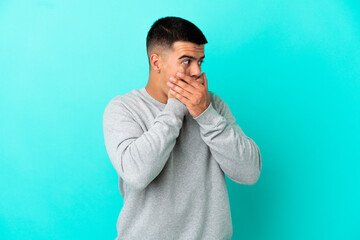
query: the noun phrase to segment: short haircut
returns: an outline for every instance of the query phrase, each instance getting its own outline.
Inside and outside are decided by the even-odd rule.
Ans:
[[[199,45],[208,43],[205,37],[199,28],[189,21],[178,17],[165,17],[159,19],[153,23],[147,35],[146,44],[147,51],[148,55],[150,50],[158,46],[164,48],[171,48],[174,42],[179,41],[185,41],[194,43]]]

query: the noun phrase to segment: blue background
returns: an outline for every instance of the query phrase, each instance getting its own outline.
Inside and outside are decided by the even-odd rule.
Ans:
[[[205,48],[206,56],[203,69],[207,74],[210,90],[215,92],[226,101],[244,132],[258,144],[263,160],[261,176],[257,183],[251,186],[237,184],[227,178],[233,224],[233,239],[359,239],[360,196],[359,192],[360,54],[360,6],[358,1],[321,0],[317,1],[179,1],[37,1],[17,1],[1,0],[0,8],[0,239],[114,239],[116,235],[116,221],[123,203],[118,187],[118,177],[108,157],[103,140],[102,118],[105,107],[112,97],[146,86],[148,78],[148,66],[145,44],[146,35],[152,23],[160,17],[177,16],[190,20],[202,30],[209,42]]]

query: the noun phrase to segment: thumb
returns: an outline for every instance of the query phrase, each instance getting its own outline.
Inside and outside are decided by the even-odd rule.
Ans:
[[[205,72],[203,74],[204,81],[204,85],[208,91],[208,84]]]

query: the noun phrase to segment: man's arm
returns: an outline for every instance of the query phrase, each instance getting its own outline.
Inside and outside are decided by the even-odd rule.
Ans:
[[[163,169],[176,142],[182,124],[183,118],[186,112],[186,107],[178,100],[174,98],[169,98],[165,108],[156,117],[152,122],[148,130],[144,132],[137,122],[133,119],[130,113],[122,103],[118,100],[112,100],[105,109],[103,116],[103,126],[105,145],[111,161],[118,174],[128,185],[139,190],[144,189]]]
[[[238,183],[249,185],[255,184],[260,176],[261,168],[261,157],[259,148],[253,140],[246,136],[237,123],[227,104],[218,96],[214,92],[210,92],[214,99],[216,110],[211,102],[208,108],[201,114],[194,118],[200,126],[201,137],[208,146],[212,154],[225,174],[232,180]]]

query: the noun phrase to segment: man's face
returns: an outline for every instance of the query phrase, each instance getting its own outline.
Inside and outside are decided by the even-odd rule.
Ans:
[[[173,43],[172,49],[166,51],[163,61],[161,72],[161,83],[166,93],[170,88],[165,84],[171,76],[176,77],[177,72],[183,72],[187,75],[192,77],[195,80],[201,76],[201,65],[204,58],[204,44],[198,45],[194,43],[181,41],[178,41]]]

